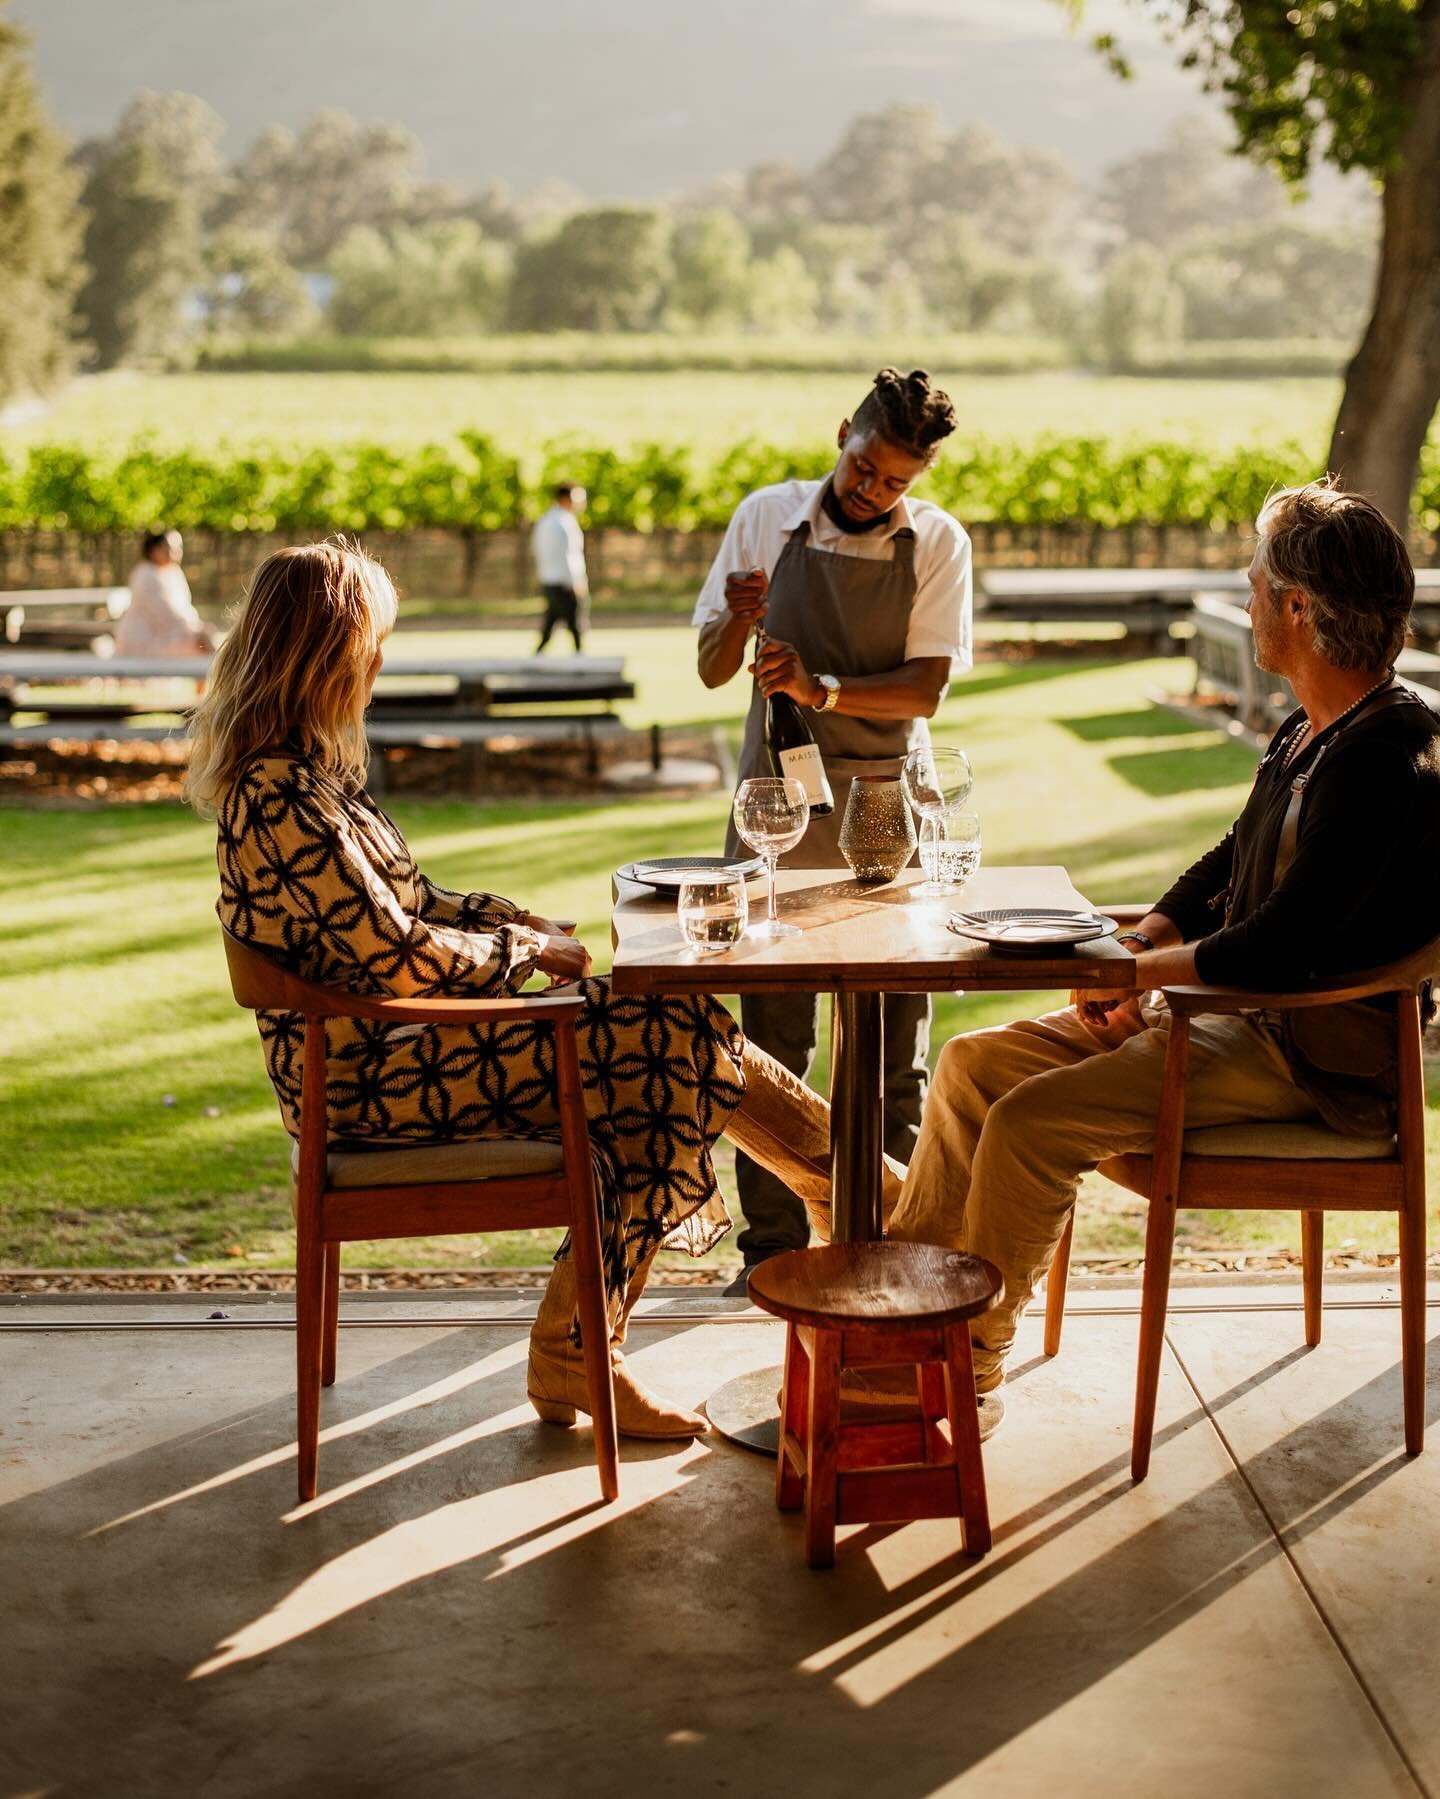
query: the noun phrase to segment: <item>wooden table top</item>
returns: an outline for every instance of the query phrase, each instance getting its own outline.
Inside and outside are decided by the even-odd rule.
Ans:
[[[615,877],[612,986],[617,993],[738,993],[792,990],[822,992],[1006,991],[1085,986],[1132,987],[1135,958],[1112,938],[1097,940],[1072,950],[1021,954],[1001,953],[947,929],[946,919],[961,904],[966,910],[1027,906],[1076,908],[1089,906],[1061,866],[982,868],[960,895],[923,900],[909,891],[924,878],[914,865],[890,883],[863,887],[842,870],[781,870],[777,881],[781,919],[801,927],[802,935],[769,941],[746,938],[732,950],[701,958],[684,942],[679,931],[675,897]],[[752,920],[764,912],[764,877],[748,883]]]

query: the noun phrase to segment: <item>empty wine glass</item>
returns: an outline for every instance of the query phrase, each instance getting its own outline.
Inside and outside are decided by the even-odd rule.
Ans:
[[[743,780],[737,790],[733,804],[734,823],[741,840],[764,858],[767,876],[767,905],[765,921],[750,927],[749,936],[764,939],[776,939],[800,934],[797,927],[779,921],[776,905],[776,865],[779,856],[799,844],[809,823],[809,805],[803,785],[793,778],[766,777]]]
[[[973,788],[973,775],[968,756],[961,750],[922,744],[908,753],[901,772],[905,795],[920,818],[920,861],[926,878],[913,891],[926,898],[954,892],[956,881],[946,876],[944,865],[948,860],[940,846],[946,842],[946,820],[965,804]]]
[[[748,895],[744,876],[737,874],[695,876],[681,883],[678,900],[678,916],[682,935],[700,957],[720,953],[734,946],[743,936],[748,919]]]

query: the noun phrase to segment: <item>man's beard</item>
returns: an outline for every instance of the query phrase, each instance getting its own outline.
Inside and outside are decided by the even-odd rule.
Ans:
[[[821,506],[827,517],[845,534],[854,535],[865,534],[888,525],[893,516],[893,508],[862,520],[857,520],[844,511],[842,504],[835,492],[832,478],[827,484],[822,495]]]

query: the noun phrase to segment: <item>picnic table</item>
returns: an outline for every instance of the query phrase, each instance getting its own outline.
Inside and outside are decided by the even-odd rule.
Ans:
[[[373,744],[482,747],[493,741],[582,741],[593,763],[596,737],[623,729],[612,702],[635,697],[620,657],[559,656],[518,658],[399,655],[384,661],[366,730]],[[16,650],[0,653],[0,743],[37,743],[61,738],[76,742],[161,740],[178,732],[210,667],[210,656],[144,657]],[[383,765],[377,757],[376,776],[383,779]]]
[[[1166,654],[1173,649],[1171,626],[1188,618],[1195,594],[1200,590],[1244,592],[1247,584],[1244,572],[1195,569],[1044,569],[984,570],[978,574],[977,620],[1009,619],[1031,623],[1121,623],[1148,654]]]
[[[1197,594],[1194,606],[1194,634],[1190,645],[1196,668],[1194,693],[1217,695],[1241,723],[1251,730],[1267,737],[1299,703],[1288,681],[1257,669],[1253,649],[1253,627],[1247,610],[1222,593]],[[1402,649],[1395,665],[1399,677],[1433,703],[1440,706],[1440,655],[1417,647]]]
[[[91,643],[126,612],[131,601],[127,587],[65,589],[0,591],[0,637],[7,643],[39,648],[90,647]]]
[[[1244,569],[1033,568],[977,571],[977,621],[1008,619],[1030,623],[1121,623],[1148,655],[1174,652],[1172,626],[1189,622],[1201,594],[1242,603],[1249,590]],[[1415,633],[1423,644],[1440,640],[1440,569],[1416,570]]]

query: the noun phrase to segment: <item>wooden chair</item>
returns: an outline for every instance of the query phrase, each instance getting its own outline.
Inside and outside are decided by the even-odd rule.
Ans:
[[[1393,1211],[1398,1215],[1403,1394],[1406,1451],[1417,1456],[1424,1445],[1426,1204],[1424,1145],[1425,1098],[1421,1054],[1421,992],[1440,967],[1439,940],[1399,963],[1286,993],[1262,993],[1186,984],[1163,990],[1173,1016],[1152,1154],[1118,1156],[1100,1164],[1100,1173],[1148,1200],[1138,1368],[1132,1443],[1132,1477],[1138,1481],[1149,1471],[1177,1208],[1299,1210],[1301,1217],[1305,1342],[1313,1348],[1321,1337],[1324,1212],[1329,1211]],[[1191,1018],[1205,1014],[1315,1007],[1379,995],[1393,995],[1397,1038],[1397,1131],[1394,1137],[1350,1137],[1318,1123],[1247,1123],[1186,1131],[1183,1115]],[[1046,1280],[1045,1355],[1058,1353],[1073,1232],[1072,1213]],[[1145,909],[1111,907],[1111,915],[1137,919]]]
[[[502,999],[371,999],[327,988],[296,977],[274,958],[223,933],[234,998],[245,1009],[295,1012],[305,1016],[299,1141],[293,1159],[297,1232],[296,1322],[299,1498],[312,1499],[317,1487],[320,1388],[335,1383],[341,1246],[344,1242],[567,1225],[570,1230],[600,1482],[606,1501],[618,1497],[618,1460],[608,1322],[601,1270],[598,1223],[575,1029],[584,1001],[578,996],[537,995]],[[327,1142],[327,1018],[363,1018],[396,1023],[490,1024],[527,1019],[550,1027],[555,1045],[560,1143],[490,1140],[430,1145],[379,1142],[362,1150],[333,1152]]]
[[[973,1255],[932,1245],[903,1242],[859,1242],[788,1252],[753,1269],[747,1289],[752,1302],[788,1322],[775,1502],[781,1510],[805,1509],[806,1551],[812,1568],[834,1563],[836,1524],[955,1516],[961,1522],[963,1551],[978,1558],[989,1551],[991,1540],[968,1321],[996,1305],[1003,1284],[995,1266]],[[915,1415],[851,1421],[841,1411],[841,1369],[912,1364],[916,1381]]]

